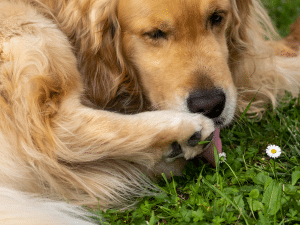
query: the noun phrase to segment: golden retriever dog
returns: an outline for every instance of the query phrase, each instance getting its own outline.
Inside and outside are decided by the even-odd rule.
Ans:
[[[99,206],[104,209],[124,206],[136,197],[153,193],[153,186],[147,177],[152,177],[162,172],[179,174],[186,160],[193,158],[201,153],[205,147],[197,142],[210,139],[215,131],[231,123],[236,112],[245,108],[252,98],[251,112],[261,117],[267,103],[271,102],[275,108],[277,96],[289,90],[297,97],[300,85],[299,31],[300,21],[295,25],[292,35],[280,41],[268,16],[258,0],[32,0],[0,0],[0,213],[0,224],[76,224],[88,224],[68,214],[85,215],[76,205]]]

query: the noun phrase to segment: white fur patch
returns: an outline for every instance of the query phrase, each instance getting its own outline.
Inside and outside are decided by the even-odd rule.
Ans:
[[[63,224],[66,225],[72,225],[76,224],[81,225],[89,225],[93,224],[90,219],[85,216],[92,214],[79,207],[62,202],[54,202],[50,200],[46,199],[36,198],[11,189],[0,187],[0,224],[7,225],[21,225],[19,224],[28,225],[59,225]]]

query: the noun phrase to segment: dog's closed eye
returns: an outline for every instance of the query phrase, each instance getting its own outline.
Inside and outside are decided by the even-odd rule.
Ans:
[[[144,34],[154,40],[157,40],[163,38],[163,39],[167,39],[167,33],[166,33],[159,29],[156,29],[156,30],[149,32],[148,32]]]
[[[215,26],[217,26],[221,25],[222,21],[223,23],[224,17],[222,14],[224,13],[215,12],[210,16],[209,21],[212,28]]]

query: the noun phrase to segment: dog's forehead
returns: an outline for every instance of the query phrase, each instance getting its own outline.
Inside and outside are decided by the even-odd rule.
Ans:
[[[137,31],[144,27],[155,26],[159,28],[163,26],[168,26],[170,29],[183,27],[184,28],[188,27],[192,30],[197,30],[202,23],[204,27],[207,18],[211,13],[217,10],[225,11],[230,9],[230,0],[119,0],[118,13],[118,17],[121,18],[121,23],[126,23],[122,25],[133,28]]]
[[[210,11],[221,8],[222,9],[229,9],[230,5],[230,0],[119,0],[119,6],[121,13],[129,13],[134,16],[138,15],[141,17],[147,17],[158,16],[162,17],[173,16],[175,17],[185,15],[186,15],[188,11],[190,15],[191,14],[196,17],[202,17]]]

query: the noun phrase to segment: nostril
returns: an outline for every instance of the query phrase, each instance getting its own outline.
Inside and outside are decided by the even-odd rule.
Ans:
[[[215,118],[221,115],[221,114],[224,109],[226,100],[225,93],[220,89],[215,88],[213,89],[205,90],[207,89],[198,90],[190,94],[189,98],[187,100],[188,110],[194,113],[201,113],[206,116],[210,118]]]

